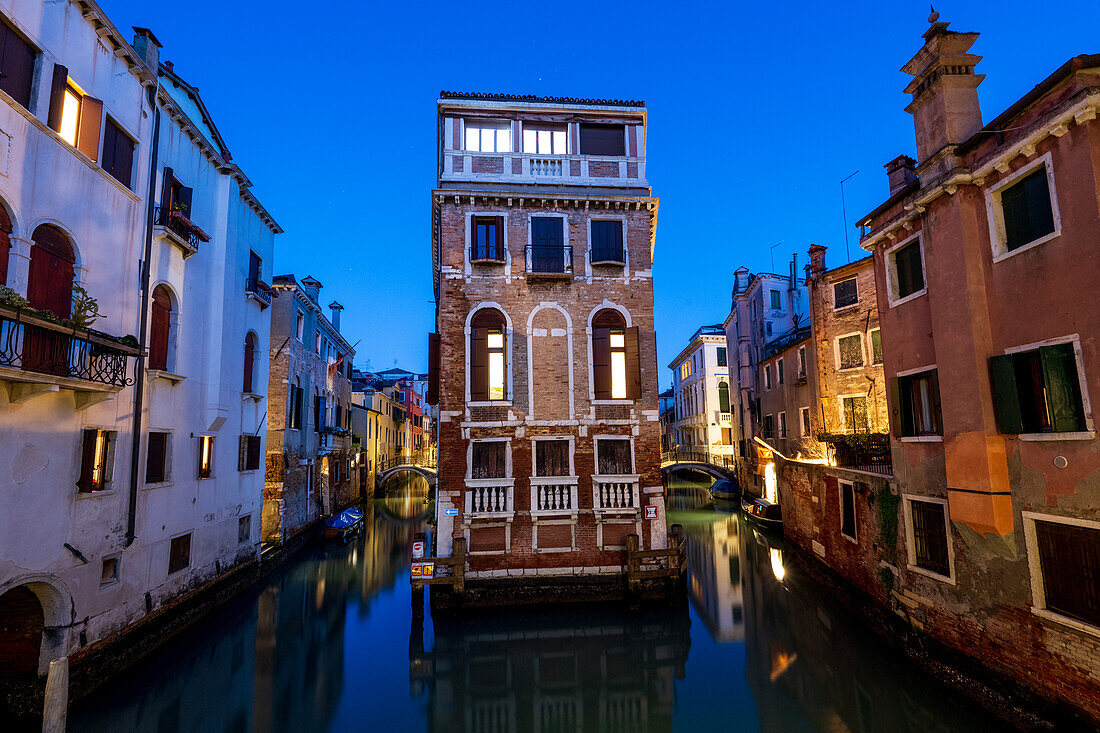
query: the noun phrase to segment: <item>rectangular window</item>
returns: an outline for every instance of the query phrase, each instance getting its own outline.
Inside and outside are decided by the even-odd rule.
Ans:
[[[596,461],[598,474],[607,475],[628,475],[633,473],[629,439],[620,439],[598,438],[596,442]]]
[[[119,578],[119,557],[103,558],[101,569],[101,587],[111,585],[118,582]]]
[[[128,188],[132,185],[132,168],[135,145],[134,141],[109,117],[107,117],[103,133],[103,140],[101,154],[101,168]]]
[[[544,155],[563,155],[567,153],[567,134],[565,125],[541,125],[524,123],[523,130],[523,152]]]
[[[784,358],[779,358],[776,363],[777,373],[777,385],[781,385],[784,384]]]
[[[172,539],[170,543],[170,552],[168,574],[171,575],[184,569],[190,566],[191,534],[189,533]]]
[[[772,310],[782,310],[782,293],[778,290],[770,290],[770,302]]]
[[[851,397],[843,397],[841,406],[844,420],[845,432],[867,432],[869,429],[867,407],[867,401],[865,396],[853,396]]]
[[[810,436],[811,434],[810,412],[808,407],[801,407],[799,411],[800,415],[801,433],[804,436]]]
[[[888,254],[888,265],[893,272],[893,278],[894,300],[899,300],[919,292],[925,288],[921,244],[918,238],[911,242],[893,251]]]
[[[471,244],[470,261],[482,260],[505,261],[504,242],[504,217],[491,216],[475,216],[472,221],[472,228],[473,240]]]
[[[113,477],[114,454],[117,432],[87,429],[83,431],[81,469],[77,484],[78,492],[85,493],[99,491],[109,488]]]
[[[511,123],[507,121],[469,120],[465,122],[465,150],[475,152],[511,152]]]
[[[505,338],[502,331],[489,331],[487,335],[488,357],[488,400],[505,400],[505,361],[504,348]]]
[[[763,368],[764,380],[764,384],[765,390],[772,389],[771,371],[771,364],[765,364]]]
[[[485,441],[471,443],[472,452],[471,457],[472,463],[470,473],[471,478],[475,479],[496,478],[503,478],[507,477],[506,456],[506,443],[502,441]]]
[[[854,484],[850,482],[839,481],[840,505],[840,531],[842,535],[854,541],[857,539],[856,530],[856,516]]]
[[[783,412],[778,413],[779,435],[780,438],[787,438],[787,429],[786,414],[787,413]]]
[[[625,264],[623,244],[623,222],[616,220],[591,220],[591,260],[592,264],[601,263]]]
[[[531,242],[528,246],[527,271],[538,273],[560,273],[571,272],[571,262],[567,262],[564,231],[566,219],[559,217],[541,217],[531,216]]]
[[[260,436],[254,435],[241,435],[239,443],[239,452],[238,471],[250,471],[259,469],[260,462],[261,440]]]
[[[295,331],[296,337],[299,342],[303,342],[304,338],[304,324],[305,320],[304,315],[301,311],[296,311],[296,320]]]
[[[198,467],[197,478],[202,479],[208,478],[212,476],[213,463],[214,457],[214,436],[200,436],[198,439]]]
[[[864,359],[862,347],[862,334],[850,334],[852,335],[842,336],[837,340],[838,356],[838,368],[841,370],[862,367],[864,363]]]
[[[1072,343],[1063,343],[991,358],[990,367],[994,406],[1000,432],[1006,434],[1057,432],[1080,432],[1087,429],[1082,397],[1082,383]]]
[[[603,156],[625,156],[626,152],[625,143],[625,129],[624,125],[585,123],[579,125],[581,154]]]
[[[251,537],[251,515],[245,515],[238,518],[238,544],[244,544],[249,542]]]
[[[726,347],[716,347],[716,358],[718,367],[727,367],[727,351]]]
[[[850,278],[833,284],[834,296],[834,310],[856,305],[858,301],[857,282],[856,278]]]
[[[910,500],[910,509],[912,521],[914,565],[945,577],[950,577],[947,528],[944,503]]]
[[[807,374],[806,349],[804,346],[798,348],[798,375],[799,379],[805,378]]]
[[[875,329],[870,332],[872,351],[872,364],[880,364],[883,362],[883,358],[881,336],[881,329]]]
[[[156,432],[150,431],[147,436],[148,444],[147,452],[146,483],[160,483],[168,480],[169,475],[168,471],[169,461],[168,462],[170,434],[166,432]]]
[[[770,438],[774,437],[774,416],[769,414],[764,416],[763,424],[762,428],[764,437]]]
[[[901,424],[900,435],[907,436],[942,435],[942,427],[937,370],[899,377],[897,381]]]
[[[53,76],[47,122],[50,128],[57,132],[62,139],[93,161],[98,160],[103,114],[103,105],[101,100],[85,95],[69,77],[67,68],[56,64],[53,68]]]
[[[0,82],[0,88],[24,108],[29,110],[37,52],[5,19],[0,18]]]
[[[1005,250],[1011,251],[1054,232],[1055,226],[1046,166],[1042,165],[999,193],[1004,224]]]
[[[1040,572],[1045,599],[1045,608],[1093,626],[1100,627],[1100,530],[1058,522],[1036,521],[1034,526]]]
[[[569,451],[569,441],[565,439],[557,439],[543,440],[535,440],[535,475],[540,477],[551,476],[571,476],[570,470]]]

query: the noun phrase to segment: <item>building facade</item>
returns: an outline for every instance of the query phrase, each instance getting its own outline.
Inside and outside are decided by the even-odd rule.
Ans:
[[[816,438],[815,427],[820,424],[814,419],[815,404],[814,355],[811,327],[803,326],[770,342],[761,353],[761,387],[758,412],[761,416],[761,439],[787,456],[821,457],[823,450]]]
[[[714,455],[719,462],[733,457],[734,446],[731,417],[730,382],[725,334],[721,325],[702,327],[693,335],[688,344],[669,365],[673,373],[673,389],[675,401],[674,437],[679,450]]]
[[[439,475],[437,555],[449,556],[454,538],[466,538],[470,554],[467,577],[479,581],[514,574],[549,579],[571,576],[622,581],[628,535],[637,535],[643,549],[665,547],[666,535],[659,463],[660,442],[651,267],[657,205],[645,177],[646,110],[643,103],[445,93],[439,100],[439,183],[433,194],[433,253],[438,335],[432,337],[430,374],[439,374]]]

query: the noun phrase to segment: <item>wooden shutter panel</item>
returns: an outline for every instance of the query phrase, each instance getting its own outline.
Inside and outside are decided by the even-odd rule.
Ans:
[[[931,395],[933,403],[932,405],[936,431],[939,435],[943,433],[943,425],[938,377],[938,371],[933,371],[930,376],[931,382]]]
[[[167,298],[159,293],[154,293],[152,305],[148,368],[166,371],[169,342],[170,318],[170,304]]]
[[[53,75],[47,122],[48,126],[56,132],[60,132],[63,110],[64,94],[68,84],[68,68],[55,63],[53,70]]]
[[[82,433],[83,438],[82,447],[82,454],[80,475],[77,484],[80,491],[90,491],[94,488],[93,483],[97,436],[97,430],[85,430]]]
[[[488,353],[487,328],[474,328],[471,333],[470,340],[470,387],[471,401],[488,401]]]
[[[77,135],[77,149],[93,161],[98,160],[103,104],[101,100],[88,96],[84,96],[81,101]]]
[[[602,328],[593,329],[592,342],[592,356],[593,390],[595,399],[611,399],[610,329]]]
[[[888,380],[888,401],[891,431],[894,437],[899,437],[904,434],[903,422],[900,392],[899,378],[893,377]]]
[[[148,445],[147,450],[147,458],[146,483],[158,483],[164,480],[165,449],[166,445],[164,434],[160,433],[148,433],[147,441]]]
[[[248,463],[248,436],[241,435],[239,439],[238,464],[238,471],[244,471]]]
[[[641,396],[641,372],[640,363],[639,332],[637,327],[630,327],[625,330],[625,342],[627,393],[629,399],[638,400]]]
[[[171,167],[166,166],[163,170],[163,175],[161,195],[161,204],[165,216],[171,208],[172,202],[172,196],[174,177],[174,173]]]
[[[506,260],[504,248],[504,217],[495,217],[495,234],[496,232],[495,246],[493,258],[500,261]]]
[[[1083,410],[1074,353],[1072,344],[1065,343],[1039,348],[1046,394],[1046,400],[1053,430],[1057,432],[1075,432],[1084,430]]]
[[[428,386],[426,400],[427,404],[436,406],[439,402],[440,380],[440,336],[437,332],[429,334],[428,351]]]
[[[1018,434],[1023,432],[1022,419],[1012,354],[990,357],[990,375],[993,403],[998,429],[1003,434]]]

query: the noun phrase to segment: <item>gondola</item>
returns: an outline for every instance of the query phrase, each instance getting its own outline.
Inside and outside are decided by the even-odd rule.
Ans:
[[[773,503],[762,497],[755,497],[745,493],[741,500],[742,511],[747,517],[767,529],[781,529],[783,524],[781,508],[778,503]]]
[[[357,506],[353,506],[330,518],[324,523],[322,535],[325,540],[339,540],[344,541],[350,536],[358,532],[363,522],[363,511]]]

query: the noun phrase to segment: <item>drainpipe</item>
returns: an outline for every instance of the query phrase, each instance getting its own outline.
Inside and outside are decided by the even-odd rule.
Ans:
[[[150,263],[153,235],[156,177],[161,116],[156,97],[159,87],[159,76],[157,87],[150,90],[150,99],[154,117],[154,126],[150,157],[149,182],[144,249],[141,273],[141,295],[139,337],[140,352],[136,359],[133,408],[132,441],[128,506],[127,532],[124,547],[131,547],[136,537],[136,508],[138,489],[138,475],[140,459],[140,439],[142,424],[143,395],[145,380],[145,356],[147,345],[148,317],[150,294]]]

